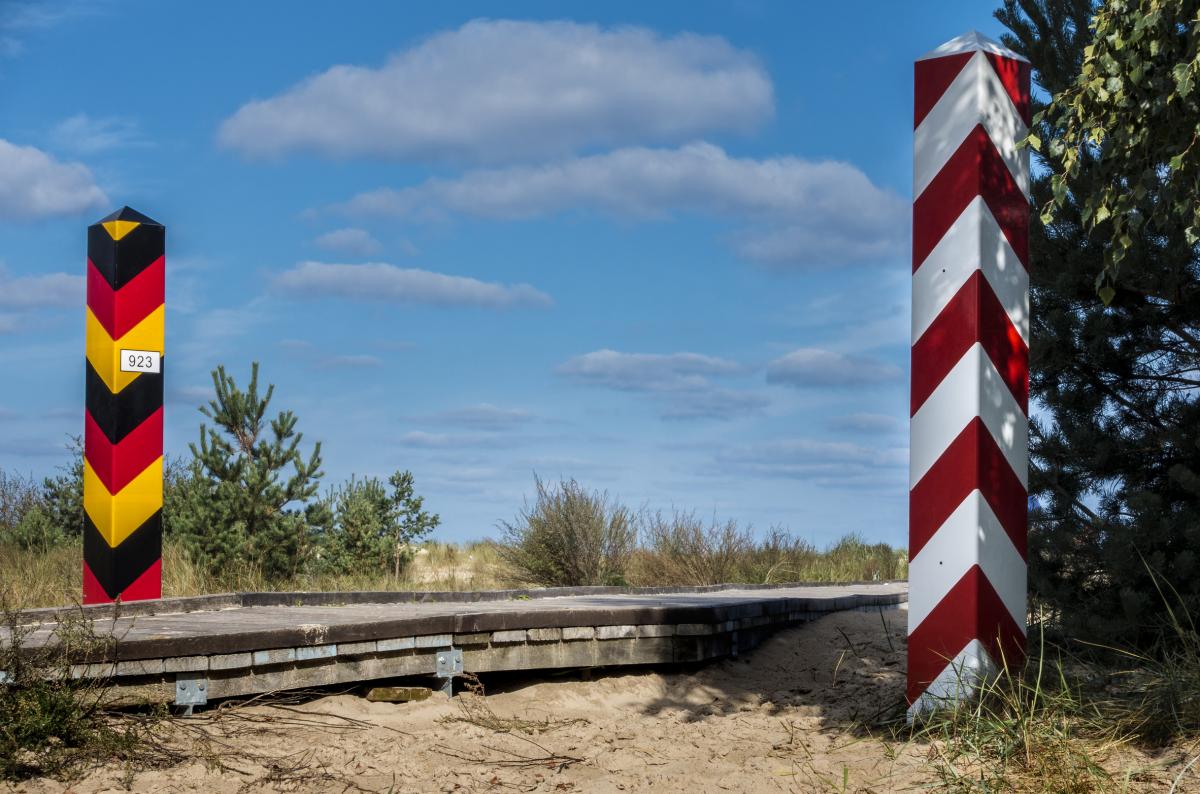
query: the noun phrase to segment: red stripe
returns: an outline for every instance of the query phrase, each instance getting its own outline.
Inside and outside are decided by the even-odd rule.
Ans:
[[[89,412],[85,411],[85,455],[90,465],[110,494],[116,494],[163,454],[163,409],[159,408],[115,445],[111,443]]]
[[[114,600],[109,596],[90,569],[86,560],[83,563],[83,604],[97,604],[110,603]]]
[[[910,415],[914,415],[963,356],[976,342],[980,342],[1024,413],[1028,413],[1029,367],[1027,346],[981,271],[976,270],[912,347],[912,365]]]
[[[917,269],[975,196],[982,196],[1022,264],[1028,267],[1029,204],[981,124],[976,126],[913,204],[913,272]]]
[[[914,122],[914,129],[919,126],[975,52],[966,52],[949,56],[918,61],[915,63]]]
[[[133,582],[123,590],[119,597],[122,602],[127,602],[141,600],[157,599],[161,598],[161,559],[154,562],[150,567]]]
[[[910,706],[946,666],[973,639],[980,640],[996,664],[1007,664],[1011,668],[1019,667],[1024,658],[1025,637],[1021,628],[1013,619],[980,567],[972,567],[910,635],[908,641],[908,673],[907,698]]]
[[[949,517],[974,490],[978,489],[998,519],[1021,557],[1026,559],[1027,492],[982,420],[976,416],[963,430],[910,492],[909,527],[909,559],[913,559]]]
[[[134,327],[152,312],[164,303],[165,289],[165,257],[160,257],[119,290],[115,291],[89,258],[88,263],[87,290],[87,305],[113,340],[118,339]]]
[[[990,53],[984,53],[1000,80],[1021,117],[1027,127],[1031,124],[1032,116],[1030,89],[1031,82],[1030,75],[1030,63]]]
[[[161,559],[158,559],[117,597],[123,602],[161,598]],[[90,569],[86,561],[83,562],[83,604],[96,604],[111,603],[115,600],[109,596]]]

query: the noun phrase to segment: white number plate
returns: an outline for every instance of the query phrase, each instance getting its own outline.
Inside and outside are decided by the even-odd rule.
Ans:
[[[161,373],[161,353],[156,351],[128,350],[123,348],[120,352],[120,371],[125,372],[134,372]]]

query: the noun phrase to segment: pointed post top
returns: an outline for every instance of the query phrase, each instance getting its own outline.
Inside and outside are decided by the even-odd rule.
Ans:
[[[934,59],[967,52],[980,51],[993,54],[1001,57],[1028,63],[1028,59],[988,37],[976,30],[972,30],[945,43],[921,57],[919,61]]]
[[[109,215],[98,221],[96,225],[102,225],[108,223],[119,221],[129,223],[146,225],[161,226],[161,224],[126,205]]]

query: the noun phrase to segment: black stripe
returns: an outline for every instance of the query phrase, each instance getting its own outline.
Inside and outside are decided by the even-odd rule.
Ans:
[[[86,364],[86,407],[92,418],[112,444],[117,444],[130,432],[135,429],[157,410],[163,406],[163,373],[142,373],[117,394],[113,394],[88,360]],[[165,368],[165,357],[162,357],[162,368]]]
[[[160,509],[135,530],[115,548],[110,547],[85,511],[84,548],[84,558],[89,568],[109,597],[115,599],[161,557],[162,517]]]
[[[114,290],[121,288],[165,253],[165,227],[158,225],[143,224],[133,229],[118,241],[114,241],[102,224],[96,224],[88,228],[88,257]]]

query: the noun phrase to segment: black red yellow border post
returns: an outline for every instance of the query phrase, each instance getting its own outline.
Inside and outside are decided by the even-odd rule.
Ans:
[[[86,402],[83,481],[84,525],[83,601],[88,604],[160,598],[161,594],[161,550],[163,489],[163,396],[165,269],[165,227],[126,206],[88,228],[86,339]]]

